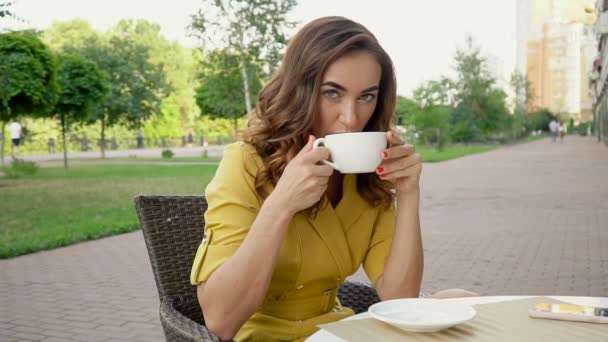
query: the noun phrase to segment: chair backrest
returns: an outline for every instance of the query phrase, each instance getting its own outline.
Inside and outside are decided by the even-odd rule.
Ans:
[[[174,305],[178,311],[196,322],[205,324],[196,295],[196,288],[190,284],[189,277],[192,264],[197,249],[203,238],[204,224],[204,214],[207,208],[207,204],[204,196],[136,196],[135,205],[146,245],[160,298],[170,298],[178,304]]]

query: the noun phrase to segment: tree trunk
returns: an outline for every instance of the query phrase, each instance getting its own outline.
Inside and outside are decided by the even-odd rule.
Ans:
[[[243,86],[246,104],[246,107],[247,113],[251,112],[252,108],[248,78],[247,68],[246,63],[246,59],[243,53],[241,53],[241,70],[243,81]]]
[[[2,166],[4,166],[4,157],[5,139],[5,123],[3,120],[1,125],[2,127],[1,135],[2,139],[2,140],[0,144],[0,157]]]
[[[602,124],[603,126],[602,118],[602,114],[604,114],[600,111],[599,110],[596,116],[597,117],[595,130],[596,130],[597,137],[597,141],[598,143],[602,141]]]
[[[105,159],[105,115],[102,115],[101,122],[101,145],[100,143],[101,155],[102,159]]]
[[[66,123],[65,114],[61,114],[61,119],[62,139],[63,148],[64,164],[64,168],[67,172],[68,167],[67,154],[66,131]]]
[[[232,140],[236,141],[237,137],[238,123],[236,116],[234,119],[233,117],[234,123],[234,139]]]

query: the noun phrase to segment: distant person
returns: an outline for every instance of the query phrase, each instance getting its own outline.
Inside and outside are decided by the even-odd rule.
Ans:
[[[558,133],[559,125],[555,119],[552,119],[550,123],[549,124],[549,131],[551,139],[551,140],[554,144],[556,142],[556,138]]]
[[[15,159],[17,158],[19,146],[21,144],[23,129],[21,125],[17,122],[15,121],[9,125],[9,130],[12,142],[12,158]]]
[[[192,147],[194,142],[194,137],[191,129],[188,133],[187,139],[187,143],[188,147]]]
[[[51,137],[48,141],[48,154],[55,153],[55,139]]]
[[[83,138],[81,140],[81,149],[84,153],[85,152],[89,150],[89,138],[88,140],[87,136],[83,136]]]
[[[144,147],[144,139],[143,130],[140,128],[137,133],[137,148],[139,149],[143,149]]]
[[[566,133],[566,124],[564,123],[559,123],[558,130],[558,136],[561,144],[562,142],[563,144],[564,137]]]

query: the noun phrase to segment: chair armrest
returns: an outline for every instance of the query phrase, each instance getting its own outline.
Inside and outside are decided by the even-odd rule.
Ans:
[[[177,300],[169,298],[165,298],[161,300],[160,309],[160,318],[166,338],[166,341],[175,342],[221,342],[221,340],[210,332],[207,327],[192,320],[184,315],[176,309],[174,305]]]
[[[371,305],[380,301],[375,289],[372,286],[365,283],[347,281],[338,289],[338,297],[342,306],[348,307],[352,309],[357,313],[366,312]]]

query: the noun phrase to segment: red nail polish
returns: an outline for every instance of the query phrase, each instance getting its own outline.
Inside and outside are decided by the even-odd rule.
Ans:
[[[381,174],[385,171],[384,170],[383,167],[378,167],[377,170],[378,173]]]
[[[387,151],[383,151],[382,154],[383,158],[387,158],[388,156],[388,152]]]

